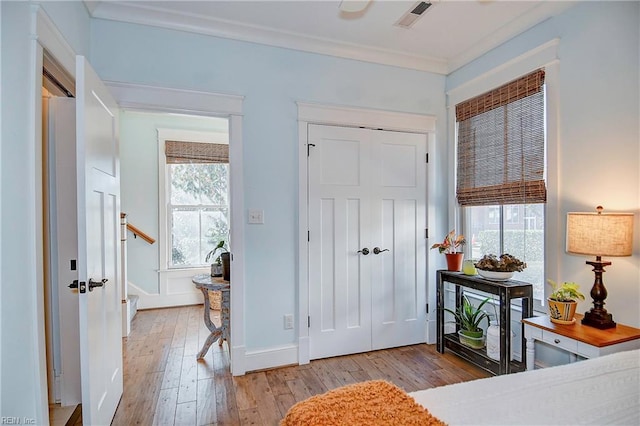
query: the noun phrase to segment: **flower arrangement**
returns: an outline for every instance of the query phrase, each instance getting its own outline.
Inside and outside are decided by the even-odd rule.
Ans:
[[[547,298],[560,302],[576,302],[578,299],[583,300],[585,299],[584,295],[579,291],[579,284],[572,282],[565,282],[561,285],[557,283],[552,280],[548,279],[547,281],[552,285],[553,291]]]
[[[522,272],[527,266],[526,264],[514,256],[504,253],[498,258],[495,254],[490,254],[483,256],[479,261],[475,263],[476,268],[484,271],[503,272]]]
[[[455,230],[451,230],[445,237],[442,243],[437,243],[432,245],[431,249],[438,248],[440,254],[441,253],[450,254],[458,252],[456,249],[466,244],[466,240],[464,236],[455,234]]]

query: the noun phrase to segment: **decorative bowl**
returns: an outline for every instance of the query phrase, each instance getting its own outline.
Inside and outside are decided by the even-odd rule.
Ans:
[[[504,281],[508,280],[512,278],[515,272],[506,272],[492,271],[477,269],[478,274],[484,278],[495,281]]]

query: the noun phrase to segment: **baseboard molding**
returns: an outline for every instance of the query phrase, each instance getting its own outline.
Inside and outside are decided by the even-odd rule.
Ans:
[[[437,338],[437,321],[435,320],[429,320],[427,321],[426,332],[427,332],[426,341],[427,344],[436,344]]]
[[[240,376],[244,375],[246,371],[244,362],[246,349],[244,346],[232,346],[231,351],[231,372],[233,376]]]
[[[298,346],[294,344],[271,348],[262,350],[248,351],[245,352],[244,361],[244,370],[247,372],[285,366],[287,365],[298,364]]]
[[[174,307],[191,305],[204,303],[202,293],[194,289],[192,292],[165,294],[151,294],[141,289],[134,284],[130,282],[128,284],[128,290],[130,294],[134,294],[139,297],[137,309],[139,310],[170,307]]]

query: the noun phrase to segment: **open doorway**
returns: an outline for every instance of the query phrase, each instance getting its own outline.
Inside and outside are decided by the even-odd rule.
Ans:
[[[52,81],[62,94],[48,88],[35,109],[42,112],[42,120],[36,131],[42,142],[39,159],[43,169],[39,179],[41,189],[42,247],[43,341],[40,354],[49,368],[43,371],[48,393],[42,402],[58,404],[63,407],[83,404],[82,417],[85,424],[105,423],[111,420],[122,392],[122,366],[120,300],[120,247],[119,193],[120,182],[117,139],[118,107],[101,80],[82,55],[75,57],[75,78],[70,77],[58,66],[61,77],[57,77],[48,66],[57,67],[46,51],[42,53],[44,71],[40,69],[44,82]],[[64,77],[77,84],[75,94],[65,85],[60,84]],[[65,66],[66,72],[74,67]]]
[[[42,121],[43,183],[43,249],[46,346],[48,395],[50,423],[56,425],[61,424],[80,416],[81,391],[80,374],[80,354],[78,338],[78,297],[65,286],[77,279],[77,268],[73,263],[77,257],[77,218],[75,208],[76,187],[75,156],[75,80],[45,51],[43,55],[42,86]]]
[[[121,191],[121,206],[129,222],[157,238],[157,244],[150,245],[139,239],[127,238],[128,292],[137,296],[139,309],[166,307],[202,303],[202,294],[190,282],[194,275],[210,272],[215,258],[206,258],[221,240],[228,249],[231,245],[231,225],[229,143],[229,119],[225,117],[194,115],[124,109],[120,115],[120,143],[122,180]]]

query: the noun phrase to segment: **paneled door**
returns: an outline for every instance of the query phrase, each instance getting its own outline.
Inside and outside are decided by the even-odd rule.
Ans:
[[[83,425],[106,425],[110,424],[123,391],[121,320],[120,267],[120,187],[118,143],[118,107],[103,83],[82,56],[78,56],[76,63],[76,79],[77,97],[76,104],[78,240],[79,332]]]
[[[426,135],[356,128],[309,125],[309,319],[310,358],[314,359],[417,343],[426,341],[426,241],[425,237],[426,215]]]

